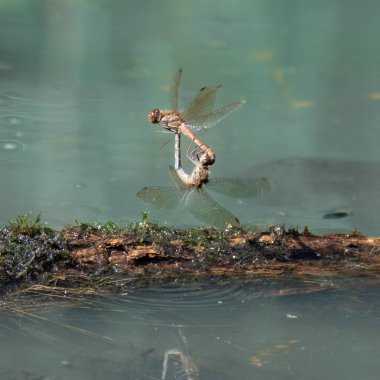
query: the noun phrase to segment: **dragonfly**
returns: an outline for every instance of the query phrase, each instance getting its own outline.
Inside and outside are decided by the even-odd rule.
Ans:
[[[216,110],[213,110],[217,93],[221,89],[221,85],[216,86],[202,87],[191,103],[181,112],[178,111],[178,98],[179,88],[182,72],[180,68],[175,74],[170,87],[170,101],[172,110],[167,110],[153,109],[148,114],[149,121],[154,124],[158,124],[168,130],[177,134],[183,134],[190,138],[205,154],[204,159],[208,165],[212,165],[215,161],[216,155],[212,148],[204,143],[194,135],[193,131],[198,131],[205,128],[210,128],[214,126],[244,104],[245,100],[235,102]]]
[[[173,209],[180,205],[184,205],[189,212],[198,219],[210,225],[220,228],[235,227],[240,225],[239,219],[221,205],[211,196],[207,190],[210,190],[222,194],[236,197],[245,198],[261,195],[270,190],[271,186],[269,180],[264,177],[260,177],[248,179],[222,178],[210,178],[208,167],[208,153],[204,151],[199,152],[193,151],[191,159],[194,164],[193,171],[189,174],[180,166],[177,168],[169,167],[170,174],[175,184],[175,187],[164,187],[160,186],[150,187],[144,187],[136,194],[140,199],[158,208],[165,209]],[[176,133],[175,148],[175,152],[180,152],[180,135]]]

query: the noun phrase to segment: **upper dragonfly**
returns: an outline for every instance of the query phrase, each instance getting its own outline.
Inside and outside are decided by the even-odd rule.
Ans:
[[[168,130],[177,134],[183,133],[191,139],[202,151],[206,153],[206,165],[212,165],[215,161],[215,153],[210,147],[199,140],[192,131],[197,131],[206,128],[211,128],[246,102],[244,101],[239,101],[225,106],[217,110],[213,110],[216,95],[222,86],[202,87],[191,103],[185,108],[183,112],[178,112],[178,92],[182,71],[181,69],[176,72],[170,88],[170,98],[172,110],[164,110],[154,109],[149,112],[148,117],[151,123],[158,124]]]

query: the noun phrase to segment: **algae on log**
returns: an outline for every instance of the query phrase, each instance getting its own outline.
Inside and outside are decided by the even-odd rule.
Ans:
[[[60,231],[55,231],[35,223],[31,226],[28,222],[20,225],[19,220],[0,230],[0,280],[3,284],[28,282],[63,285],[74,282],[80,284],[89,280],[101,284],[102,279],[120,275],[124,279],[158,278],[165,279],[204,275],[245,276],[266,275],[270,276],[289,275],[335,275],[339,274],[360,275],[378,274],[380,265],[380,237],[367,237],[355,232],[351,234],[332,234],[320,236],[311,234],[306,228],[302,233],[282,228],[272,228],[265,232],[258,232],[237,228],[223,231],[212,228],[199,228],[183,229],[160,227],[156,224],[145,221],[122,228],[118,228],[113,225],[98,226],[82,224],[67,227]]]
[[[311,234],[307,229],[302,233],[292,230],[286,231],[282,228],[273,228],[265,232],[256,232],[238,228],[222,231],[211,228],[175,229],[147,224],[141,226],[133,232],[128,228],[112,232],[106,232],[99,230],[82,231],[77,227],[66,228],[62,233],[71,251],[74,261],[82,267],[94,269],[109,268],[119,273],[133,275],[147,275],[161,277],[171,277],[189,274],[194,275],[277,275],[288,274],[299,275],[312,274],[316,275],[333,274],[367,275],[379,273],[380,265],[380,238],[367,237],[355,232],[351,234],[332,234],[320,236]]]

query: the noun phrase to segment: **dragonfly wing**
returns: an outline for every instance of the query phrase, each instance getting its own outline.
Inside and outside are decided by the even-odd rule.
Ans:
[[[179,69],[175,74],[170,85],[169,92],[170,103],[173,110],[178,110],[178,99],[179,87],[182,71],[182,69]]]
[[[197,119],[201,115],[207,114],[212,112],[215,102],[216,95],[219,89],[223,86],[219,85],[220,86],[206,87],[201,88],[196,96],[193,100],[185,109],[181,114],[181,116],[186,122],[190,122]]]
[[[205,185],[208,189],[216,192],[222,194],[230,196],[245,198],[263,195],[265,193],[271,191],[271,185],[268,179],[264,177],[258,177],[256,178],[243,179],[229,178],[218,178],[210,179]]]
[[[194,187],[187,191],[185,199],[185,203],[186,207],[194,216],[200,220],[216,227],[225,228],[229,225],[234,226],[239,226],[239,220],[232,214],[213,199],[207,192],[203,187],[198,188]]]
[[[144,187],[138,191],[137,195],[141,200],[145,202],[153,205],[158,208],[169,209],[174,209],[179,203],[182,198],[183,193],[176,188],[172,187]]]
[[[185,119],[186,123],[194,130],[199,130],[203,128],[210,128],[217,124],[231,113],[241,107],[246,101],[238,101],[240,102],[235,102],[225,106],[215,111],[206,114],[200,115],[195,115],[190,119]]]

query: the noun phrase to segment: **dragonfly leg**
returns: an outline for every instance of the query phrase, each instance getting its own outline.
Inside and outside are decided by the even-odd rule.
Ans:
[[[197,146],[191,153],[191,159],[194,164],[198,166],[202,166],[206,168],[214,163],[214,156],[210,156],[210,153]]]
[[[196,166],[200,165],[199,164],[199,155],[201,152],[200,148],[197,145],[193,150],[192,148],[194,144],[194,140],[191,140],[191,142],[187,150],[187,152],[186,154],[189,160]]]

